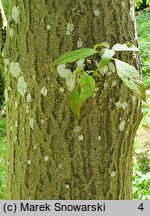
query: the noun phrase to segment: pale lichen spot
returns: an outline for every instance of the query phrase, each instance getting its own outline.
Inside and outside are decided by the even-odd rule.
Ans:
[[[81,127],[79,126],[75,126],[77,127],[74,127],[73,131],[76,133],[80,131],[81,129]]]
[[[113,81],[111,87],[117,86],[115,85],[117,84],[116,81]]]
[[[122,108],[125,109],[126,109],[128,105],[126,101],[123,103],[122,104]]]
[[[36,150],[37,149],[37,145],[34,145],[33,148],[33,150]]]
[[[66,34],[68,35],[74,31],[74,24],[72,23],[67,23],[67,29]]]
[[[33,131],[33,127],[35,120],[32,118],[30,118],[29,125],[30,123],[30,127]]]
[[[100,11],[96,9],[95,11],[94,9],[94,14],[95,16],[99,16],[100,12]]]
[[[70,188],[69,184],[66,184],[66,189],[69,189]]]
[[[122,121],[119,126],[119,130],[122,131],[124,130],[125,126],[125,121]]]
[[[13,129],[13,126],[10,126],[10,131],[14,130]]]
[[[125,6],[125,2],[123,1],[121,1],[121,4],[124,9]]]
[[[14,144],[17,140],[17,136],[15,136],[14,139]]]
[[[29,113],[29,109],[27,105],[26,108],[26,113]]]
[[[15,101],[15,108],[18,108],[18,103],[19,102]]]
[[[101,140],[101,136],[98,136],[98,140]]]
[[[115,103],[115,104],[117,108],[121,108],[122,106],[121,102],[119,101]]]
[[[79,135],[78,138],[79,141],[83,141],[84,138],[83,135]]]
[[[8,91],[9,90],[5,89],[4,94],[5,98],[5,102],[8,102],[9,100]]]
[[[52,84],[51,87],[52,88],[55,86]]]
[[[62,164],[63,163],[59,164],[58,168],[61,169],[62,169]]]
[[[18,7],[14,6],[13,5],[12,12],[12,18],[15,22],[17,24],[19,20],[19,7],[17,6]]]
[[[48,161],[49,157],[47,154],[44,158],[44,161]]]
[[[133,95],[132,97],[133,103],[136,103],[137,97]]]
[[[13,32],[14,34],[13,28],[10,28],[9,31],[9,35],[11,39],[13,36]]]
[[[20,94],[20,95],[24,96],[27,91],[27,84],[24,79],[24,76],[23,78],[22,76],[18,78],[17,89]]]
[[[51,28],[51,26],[49,25],[47,25],[47,30],[50,30]]]
[[[31,165],[31,160],[27,160],[27,164],[30,165]]]
[[[4,60],[4,65],[7,66],[10,64],[10,59],[6,58]]]
[[[113,177],[117,174],[115,173],[117,172],[113,171],[112,170],[111,177]]]
[[[62,87],[59,88],[59,89],[62,94],[64,92],[64,88]]]
[[[45,123],[44,119],[41,119],[40,121],[42,125]]]
[[[31,94],[29,92],[27,95],[27,101],[29,104],[32,100]]]
[[[43,96],[46,96],[47,94],[47,88],[45,86],[40,90],[42,91],[40,91]]]
[[[84,61],[85,63],[85,59],[81,59],[76,61],[77,68],[79,68],[83,70],[85,66]]]
[[[77,42],[77,47],[80,48],[83,46],[83,42],[80,40],[78,41]]]
[[[20,74],[21,70],[20,69],[19,63],[17,62],[11,62],[10,65],[10,71],[11,75],[17,78]]]

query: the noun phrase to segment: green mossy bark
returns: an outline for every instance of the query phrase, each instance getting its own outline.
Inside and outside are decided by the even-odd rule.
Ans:
[[[8,157],[7,199],[111,199],[131,199],[131,183],[133,140],[141,118],[140,103],[124,85],[114,72],[110,63],[107,74],[101,75],[101,79],[97,83],[99,89],[94,98],[89,99],[82,109],[79,121],[70,111],[68,105],[68,92],[64,82],[58,75],[55,68],[51,67],[51,63],[63,53],[69,50],[76,49],[78,41],[83,41],[83,47],[92,47],[94,44],[106,41],[113,45],[116,43],[124,43],[129,40],[136,44],[134,22],[130,15],[130,1],[123,1],[117,0],[113,1],[105,0],[85,0],[81,1],[73,0],[61,1],[47,0],[43,1],[39,0],[25,1],[11,0],[11,11],[14,5],[18,6],[19,10],[19,20],[17,25],[13,19],[10,11],[9,26],[8,32],[13,32],[12,38],[8,33],[5,54],[6,63],[5,67],[7,87],[6,91],[7,99],[7,135]],[[9,72],[11,62],[18,62],[20,67],[20,73],[18,77],[14,77]],[[21,75],[27,84],[27,88],[23,96],[18,92],[18,79]],[[122,56],[123,59],[137,66],[137,62],[138,58],[128,54]],[[74,30],[68,35],[66,34],[68,22],[74,24]],[[119,101],[122,103],[127,102],[127,109],[118,108],[115,103]],[[47,90],[45,96],[40,93],[44,86]],[[125,127],[121,132],[119,126],[124,121]],[[81,130],[78,132],[73,131],[76,126],[80,126]],[[95,9],[100,12],[98,16],[95,16]],[[60,87],[65,89],[64,93],[60,92]],[[30,93],[32,100],[26,100]],[[114,80],[116,85],[111,87]],[[84,140],[79,140],[82,136]]]

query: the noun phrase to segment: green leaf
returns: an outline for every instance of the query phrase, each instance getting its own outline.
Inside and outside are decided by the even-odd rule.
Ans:
[[[94,47],[95,51],[98,47],[101,48],[105,48],[109,49],[110,47],[110,46],[107,42],[103,42],[99,44],[96,44]]]
[[[69,105],[71,110],[75,115],[79,117],[80,113],[79,100],[80,95],[79,92],[78,86],[76,84],[75,88],[71,91],[69,98]]]
[[[85,101],[93,95],[95,87],[95,80],[91,76],[87,74],[83,74],[79,80],[78,83],[79,84],[81,88],[81,92],[79,102],[80,109],[81,107]]]
[[[116,53],[112,50],[106,49],[102,49],[101,52],[101,58],[100,63],[98,67],[99,71],[100,70],[107,65],[115,54]]]
[[[80,59],[83,59],[94,54],[98,53],[98,51],[90,48],[81,48],[83,49],[78,49],[71,52],[68,52],[64,54],[53,62],[52,65],[65,64],[70,62],[74,62]]]
[[[142,83],[140,75],[138,71],[132,66],[125,62],[115,59],[116,69],[117,69],[117,73],[120,78],[125,84],[128,88],[129,88],[139,97],[143,100],[146,101],[146,90],[143,83]]]

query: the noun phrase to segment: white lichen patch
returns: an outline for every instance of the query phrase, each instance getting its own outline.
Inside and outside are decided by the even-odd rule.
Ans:
[[[101,140],[101,136],[98,136],[98,140]]]
[[[122,106],[121,102],[119,101],[115,103],[115,104],[117,108],[121,108]]]
[[[27,95],[27,101],[29,104],[32,100],[31,94],[29,92]]]
[[[49,157],[47,154],[44,158],[44,161],[48,161]]]
[[[42,118],[40,121],[42,125],[45,123],[45,122]]]
[[[55,86],[52,84],[51,87],[52,88]]]
[[[40,91],[43,96],[46,96],[47,94],[47,88],[44,86]]]
[[[18,103],[19,102],[15,101],[15,108],[18,108]]]
[[[67,23],[67,29],[66,34],[68,35],[74,31],[74,24],[72,23]]]
[[[78,138],[79,141],[83,141],[84,139],[83,135],[79,135]]]
[[[72,70],[65,68],[65,64],[62,64],[57,66],[57,71],[59,75],[63,78],[68,78],[66,77],[73,73],[70,71]]]
[[[99,16],[100,12],[100,11],[96,9],[95,11],[94,9],[94,14],[95,16]]]
[[[62,94],[64,92],[64,88],[62,87],[59,88],[59,89]]]
[[[4,65],[7,66],[10,64],[10,59],[6,58],[4,60]]]
[[[119,126],[119,130],[122,131],[124,130],[125,126],[125,121],[121,121],[120,125]]]
[[[24,79],[24,76],[23,78],[22,76],[18,78],[17,87],[17,89],[20,94],[20,95],[24,96],[27,91],[27,84]]]
[[[115,85],[117,84],[116,81],[113,81],[111,87],[117,86]]]
[[[31,160],[27,160],[27,164],[30,165],[31,165]]]
[[[76,133],[80,131],[81,129],[81,127],[79,126],[75,126],[77,127],[74,127],[73,131]]]
[[[77,47],[80,48],[83,46],[83,42],[80,40],[78,41],[77,42]]]
[[[9,35],[11,39],[13,36],[13,32],[14,34],[13,28],[10,28],[9,31]]]
[[[17,6],[18,7],[14,6],[13,5],[12,12],[12,18],[15,22],[17,24],[19,20],[19,7]]]
[[[70,188],[69,184],[66,184],[66,189],[69,189]]]
[[[33,118],[30,118],[29,124],[31,129],[33,130],[33,126],[35,121]]]
[[[19,63],[17,62],[11,62],[10,65],[10,74],[15,77],[17,78],[20,74],[21,70],[20,69]]]
[[[47,25],[47,30],[50,30],[51,28],[51,26],[49,25]]]
[[[117,172],[113,171],[112,170],[111,177],[113,177],[117,174],[115,173]]]
[[[126,109],[128,105],[126,101],[123,103],[121,104],[123,105],[121,105],[123,109]]]

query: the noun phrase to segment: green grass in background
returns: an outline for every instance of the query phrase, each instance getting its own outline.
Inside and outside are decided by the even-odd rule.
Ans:
[[[137,22],[137,26],[139,41],[141,53],[142,73],[143,71],[143,80],[146,87],[146,88],[150,88],[150,12],[143,12],[136,17]]]
[[[6,119],[0,119],[0,199],[4,199],[5,189],[5,177],[6,161],[6,133],[5,135],[6,127]]]

